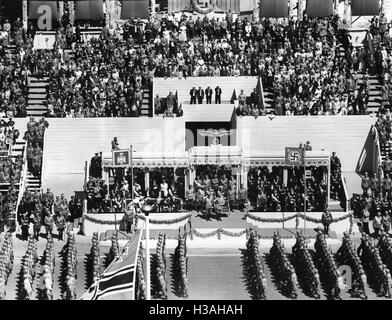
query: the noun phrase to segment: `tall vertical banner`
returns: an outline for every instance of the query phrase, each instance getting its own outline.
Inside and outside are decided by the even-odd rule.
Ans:
[[[99,279],[95,282],[81,298],[81,300],[135,300],[135,288],[136,270],[142,232],[140,228],[139,230],[135,232],[119,257],[115,259],[103,273]]]
[[[352,15],[355,16],[361,16],[378,15],[379,11],[379,0],[353,0],[351,1],[351,5]]]
[[[333,0],[307,0],[306,3],[306,12],[308,17],[327,17],[333,15],[334,11],[334,7]]]
[[[121,3],[121,19],[140,18],[145,19],[149,18],[149,0],[122,0]]]
[[[48,19],[52,19],[52,21],[56,21],[57,19],[57,1],[40,1],[37,0],[33,1],[29,1],[28,4],[29,12],[29,16],[28,14],[29,19],[38,19],[44,16]]]
[[[103,0],[78,0],[76,1],[75,2],[75,19],[78,20],[87,20],[102,19],[104,18],[103,5]]]
[[[288,17],[288,0],[261,0],[260,3],[260,14],[259,12],[260,17],[274,18],[275,17]]]

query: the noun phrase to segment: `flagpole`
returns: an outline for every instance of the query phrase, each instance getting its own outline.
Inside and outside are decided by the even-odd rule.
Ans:
[[[145,229],[146,237],[145,241],[146,249],[146,294],[146,300],[151,300],[151,289],[150,270],[150,251],[149,242],[150,238],[149,221],[149,212],[145,212],[146,219],[145,224]]]
[[[304,176],[304,235],[306,239],[306,211],[307,213],[306,204],[307,189],[306,182],[306,167],[305,158],[306,150],[304,145],[303,148],[303,158]]]

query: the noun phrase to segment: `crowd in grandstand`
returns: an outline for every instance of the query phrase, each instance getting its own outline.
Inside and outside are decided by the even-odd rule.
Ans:
[[[304,201],[305,197],[304,184],[304,176],[303,169],[297,168],[288,168],[288,177],[285,185],[283,181],[283,167],[272,167],[272,171],[267,167],[262,167],[258,168],[251,168],[249,175],[249,180],[248,184],[249,190],[249,196],[251,203],[255,204],[256,210],[260,212],[274,212],[278,211],[293,212],[300,212],[304,211]],[[306,211],[312,211],[321,212],[325,209],[327,200],[327,187],[326,183],[323,179],[323,167],[311,167],[312,175],[312,179],[307,179],[306,186]]]
[[[47,99],[48,117],[119,117],[140,115],[145,90],[151,95],[152,77],[231,76],[261,76],[265,89],[273,91],[273,106],[275,115],[365,114],[368,97],[367,81],[362,85],[358,85],[355,74],[359,72],[382,72],[389,69],[391,62],[384,56],[389,49],[387,33],[381,37],[385,46],[370,47],[366,42],[364,49],[353,48],[346,31],[339,29],[338,17],[309,18],[305,15],[302,21],[291,20],[281,23],[266,19],[233,18],[233,14],[229,12],[224,18],[194,18],[185,14],[177,18],[170,14],[143,20],[130,20],[119,28],[121,32],[112,32],[105,26],[100,36],[87,39],[81,36],[79,26],[73,30],[69,25],[59,28],[54,48],[50,50],[33,50],[31,32],[16,36],[19,52],[14,56],[3,54],[5,69],[1,95],[3,112],[12,117],[25,115],[27,87],[25,70],[38,77],[49,76],[49,82]],[[264,114],[258,99],[247,97],[249,102],[245,108],[238,96],[240,105],[237,111],[238,115],[253,115]],[[178,115],[178,106],[172,105],[170,97],[156,107],[157,112]],[[191,93],[193,99],[212,101],[212,87],[197,95]],[[372,29],[373,38],[380,37],[377,27]],[[67,48],[72,48],[75,57],[68,53]],[[214,100],[219,103],[220,92]],[[154,103],[149,97],[148,105]],[[16,59],[15,65],[9,60]]]

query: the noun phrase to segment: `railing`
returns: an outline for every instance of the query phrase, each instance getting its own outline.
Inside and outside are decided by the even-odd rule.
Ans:
[[[26,188],[27,174],[28,165],[27,164],[27,142],[25,142],[23,148],[23,166],[20,179],[19,185],[19,189],[17,202],[15,208],[14,217],[15,215],[15,225],[17,228],[18,224],[18,209]]]
[[[375,142],[377,149],[377,150],[376,171],[380,182],[383,177],[382,162],[381,150],[380,141],[377,129],[376,128],[373,124],[372,126],[372,133],[374,134]]]
[[[42,191],[45,186],[46,188],[46,182],[44,179],[45,176],[46,178],[46,171],[45,173],[46,167],[45,163],[46,165],[45,157],[44,157],[46,153],[47,143],[47,132],[49,128],[46,128],[44,132],[43,147],[43,153],[41,171],[41,185]]]
[[[344,192],[345,202],[345,212],[349,213],[349,197],[346,184],[345,178],[342,176],[341,175],[341,180]]]

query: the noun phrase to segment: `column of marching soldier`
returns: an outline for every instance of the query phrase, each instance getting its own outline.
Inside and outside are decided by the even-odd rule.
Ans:
[[[363,264],[367,274],[373,285],[373,288],[379,296],[384,296],[391,299],[391,291],[392,281],[390,272],[386,265],[383,263],[383,259],[381,258],[379,248],[375,245],[374,240],[364,233],[362,233],[362,238],[361,243],[357,250],[358,254],[361,258]],[[385,243],[382,250],[381,248],[382,243],[378,245],[384,254],[387,254],[384,249]],[[388,260],[392,259],[391,258],[390,251],[389,252]],[[383,238],[387,235],[384,233]]]
[[[298,296],[298,283],[296,274],[294,268],[291,263],[289,259],[283,244],[282,243],[279,233],[274,233],[273,241],[273,245],[270,250],[270,260],[272,264],[272,267],[276,273],[277,277],[278,286],[282,288],[291,298],[296,299]]]
[[[249,236],[246,246],[247,246],[247,250],[245,258],[246,273],[247,273],[249,281],[253,290],[255,294],[255,299],[265,299],[267,290],[267,281],[266,277],[264,273],[263,264],[261,260],[261,256],[259,250],[259,243],[257,239],[257,235],[255,231],[251,229]]]
[[[161,233],[160,232],[158,239],[156,251],[156,267],[155,271],[157,286],[156,292],[158,297],[162,299],[167,299],[167,294],[166,271],[166,259],[165,255],[166,235]]]
[[[0,254],[0,299],[5,299],[6,293],[6,288],[9,276],[12,272],[14,259],[12,233],[6,233],[4,239]]]
[[[65,271],[66,275],[65,280],[65,288],[62,298],[65,300],[76,300],[76,290],[77,268],[77,251],[74,233],[70,231],[68,238],[64,253],[65,255]]]
[[[320,299],[320,294],[321,288],[320,277],[318,271],[315,266],[311,255],[307,247],[305,237],[301,234],[297,232],[297,237],[296,242],[292,249],[294,263],[298,272],[298,276],[301,281],[303,287],[309,294],[312,298]]]
[[[186,236],[179,235],[178,244],[175,250],[174,262],[175,270],[175,282],[179,285],[177,286],[179,295],[185,298],[189,297],[188,296],[188,260],[186,250],[187,252],[186,245]]]
[[[363,299],[368,299],[367,291],[368,287],[367,282],[367,278],[364,270],[362,264],[361,260],[355,249],[350,236],[345,232],[344,235],[341,246],[338,250],[336,256],[337,261],[342,265],[346,265],[350,267],[351,271],[351,288],[349,288],[351,295]]]

